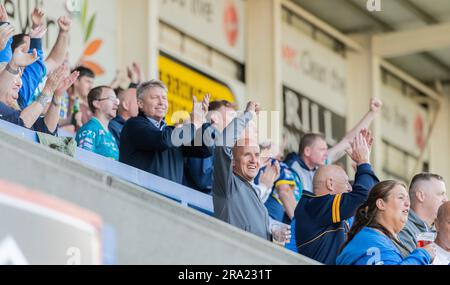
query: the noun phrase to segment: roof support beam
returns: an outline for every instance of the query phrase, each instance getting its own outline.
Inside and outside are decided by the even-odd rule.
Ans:
[[[414,14],[424,22],[429,25],[436,24],[440,23],[439,22],[436,18],[426,12],[425,11],[410,0],[405,0],[401,1],[398,1],[399,4],[407,9]]]
[[[386,33],[373,36],[373,49],[376,54],[384,58],[388,58],[435,50],[443,48],[450,47],[450,37],[446,36],[450,34],[450,23],[445,23],[412,30]]]

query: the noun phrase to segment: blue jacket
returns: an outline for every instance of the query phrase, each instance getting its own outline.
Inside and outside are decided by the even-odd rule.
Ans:
[[[428,265],[431,261],[430,255],[423,249],[417,249],[413,251],[411,255],[404,259],[393,242],[385,235],[371,228],[366,227],[361,230],[343,250],[341,254],[337,257],[336,264],[341,265]]]
[[[0,63],[7,62],[5,63],[9,63],[11,61],[12,57],[12,52],[11,45],[13,40],[12,36],[8,41],[4,49],[0,51]]]
[[[200,158],[190,157],[186,159],[185,168],[185,179],[183,182],[183,184],[189,187],[197,190],[207,194],[210,194],[212,190],[213,180],[213,167],[214,161],[213,156],[205,158]]]
[[[165,178],[177,183],[181,184],[183,180],[184,162],[184,157],[208,157],[212,155],[211,148],[204,146],[191,146],[195,137],[195,126],[186,124],[183,128],[177,129],[168,126],[162,129],[157,128],[149,119],[142,114],[128,120],[122,130],[120,144],[119,161],[134,167]],[[175,137],[182,139],[183,143],[180,147],[173,144],[172,138],[173,132]]]
[[[118,146],[120,147],[120,138],[123,127],[124,126],[126,122],[124,118],[122,116],[118,115],[116,117],[109,122],[108,129],[115,139]]]
[[[22,77],[23,84],[21,89],[19,90],[19,94],[18,103],[22,110],[31,104],[35,100],[35,96],[40,94],[35,94],[36,90],[42,82],[47,73],[47,70],[44,61],[44,54],[42,50],[42,39],[31,39],[30,48],[30,53],[35,47],[38,55],[38,60],[25,68]]]
[[[349,231],[349,226],[346,220],[354,216],[357,208],[366,201],[370,190],[379,180],[375,175],[370,164],[363,164],[358,167],[352,192],[335,195],[316,196],[307,192],[304,193],[297,206],[295,211],[297,248],[299,253],[325,264],[330,265],[335,264],[336,259],[339,249],[345,241],[345,234]]]

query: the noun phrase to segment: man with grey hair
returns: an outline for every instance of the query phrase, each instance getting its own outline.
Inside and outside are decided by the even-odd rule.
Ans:
[[[447,195],[447,191],[445,183],[443,179],[440,175],[429,173],[421,173],[414,176],[410,185],[409,193],[411,204],[408,220],[403,230],[400,232],[399,237],[403,244],[407,248],[410,253],[416,249],[418,240],[417,236],[423,233],[435,233],[434,225],[433,225],[436,219],[439,207],[448,200]]]
[[[140,85],[137,90],[139,113],[137,117],[128,120],[122,130],[120,142],[120,154],[119,161],[137,168],[181,184],[183,180],[184,162],[184,157],[207,157],[212,155],[210,148],[197,141],[194,145],[196,134],[201,135],[201,129],[205,120],[206,115],[208,108],[210,95],[206,95],[201,104],[197,103],[195,97],[193,111],[191,115],[192,119],[191,124],[187,124],[180,128],[175,128],[167,125],[165,119],[168,109],[167,88],[160,80],[151,80]]]

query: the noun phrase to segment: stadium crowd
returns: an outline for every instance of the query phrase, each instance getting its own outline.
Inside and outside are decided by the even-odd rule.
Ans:
[[[194,98],[190,119],[171,127],[165,119],[168,111],[168,89],[162,82],[156,79],[145,81],[139,65],[134,63],[127,71],[131,83],[127,89],[121,89],[115,81],[108,85],[94,87],[95,73],[87,67],[79,66],[70,71],[68,59],[71,18],[65,15],[58,19],[59,33],[55,44],[47,56],[43,52],[42,39],[45,34],[44,11],[36,8],[31,15],[32,25],[28,34],[16,34],[3,5],[0,5],[0,118],[16,125],[55,136],[59,129],[74,133],[79,147],[192,188],[212,196],[216,218],[325,264],[354,265],[404,264],[415,265],[450,265],[450,204],[447,200],[447,189],[442,176],[430,173],[420,173],[413,177],[409,187],[399,181],[380,181],[371,165],[370,156],[373,140],[369,125],[382,108],[382,102],[375,98],[370,101],[367,113],[335,146],[329,148],[323,135],[306,133],[301,140],[298,153],[291,153],[283,159],[284,149],[269,141],[259,142],[255,122],[262,106],[255,102],[249,102],[243,112],[238,112],[236,105],[224,100],[211,102],[209,93],[199,102]],[[353,161],[356,173],[354,179],[350,180],[344,168],[334,163],[346,155]]]

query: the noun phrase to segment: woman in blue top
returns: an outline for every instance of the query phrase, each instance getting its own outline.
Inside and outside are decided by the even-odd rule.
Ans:
[[[405,185],[396,181],[389,180],[379,183],[372,189],[366,202],[358,208],[355,218],[354,224],[348,234],[346,243],[343,245],[343,249],[337,259],[336,264],[341,265],[430,265],[435,256],[435,250],[434,245],[429,245],[424,248],[418,248],[411,255],[398,239],[397,235],[402,229],[407,221],[410,204],[409,196]]]

